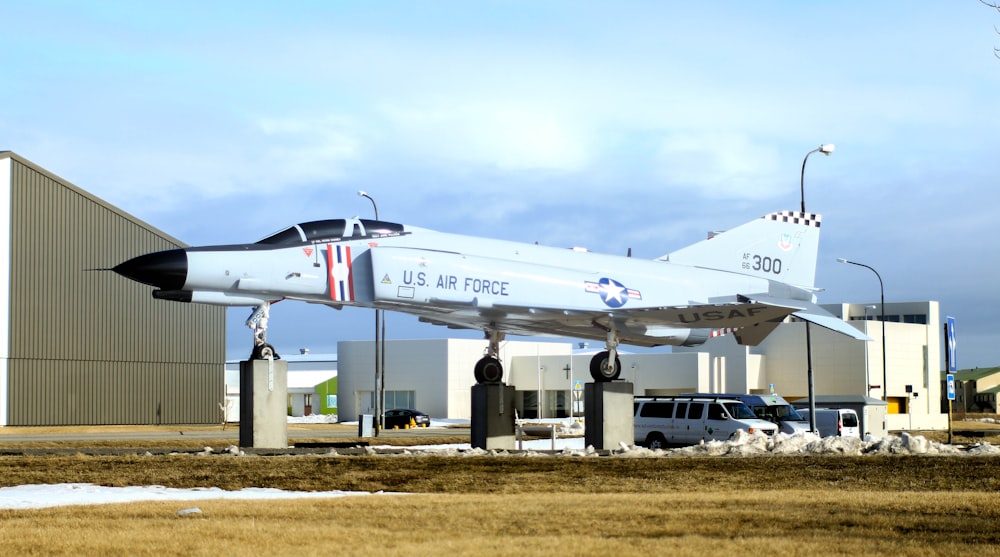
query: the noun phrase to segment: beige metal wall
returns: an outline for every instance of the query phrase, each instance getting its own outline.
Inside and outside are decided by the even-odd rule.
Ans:
[[[178,242],[17,156],[6,153],[11,159],[9,348],[7,366],[7,425],[211,423],[220,421],[218,404],[224,399],[224,310],[217,307],[152,300],[149,288],[110,272],[90,269],[111,267],[135,255],[179,246]]]

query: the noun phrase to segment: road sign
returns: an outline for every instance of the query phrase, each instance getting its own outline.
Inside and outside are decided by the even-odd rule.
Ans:
[[[955,319],[952,317],[947,317],[946,320],[947,340],[948,360],[948,371],[953,373],[958,370],[957,363],[957,346],[955,326]]]
[[[950,373],[947,376],[947,399],[951,401],[956,400],[955,376]]]

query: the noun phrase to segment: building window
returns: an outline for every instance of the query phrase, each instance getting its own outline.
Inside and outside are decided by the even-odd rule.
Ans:
[[[385,409],[416,409],[415,398],[415,391],[385,391]]]
[[[522,417],[526,419],[536,419],[540,418],[539,412],[538,397],[537,391],[518,391],[518,393],[522,398]]]
[[[546,401],[549,409],[549,413],[554,415],[547,417],[562,418],[570,417],[570,399],[571,395],[569,391],[555,390],[545,390]]]
[[[923,314],[904,314],[903,317],[903,323],[919,324],[926,325],[927,323],[927,316]]]
[[[385,395],[383,411],[394,409],[415,409],[415,391],[385,391]],[[359,402],[368,401],[368,408],[361,409],[365,413],[374,413],[376,406],[376,393],[373,391],[361,391],[359,398]],[[334,406],[336,403],[336,398],[334,398]]]

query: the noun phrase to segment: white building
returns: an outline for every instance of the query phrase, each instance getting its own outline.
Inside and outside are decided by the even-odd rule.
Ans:
[[[885,341],[887,370],[885,382],[882,373],[882,335],[881,308],[876,304],[843,304],[823,307],[850,322],[873,339],[868,342],[858,341],[815,325],[810,327],[814,387],[816,396],[870,397],[887,401],[884,427],[889,430],[946,429],[948,416],[940,411],[941,328],[938,302],[886,303]],[[773,391],[791,401],[809,395],[804,323],[794,319],[782,324],[757,347],[738,345],[732,336],[717,337],[698,347],[665,349],[663,353],[621,354],[622,379],[634,382],[636,395],[674,394],[684,392],[722,392],[767,393]],[[386,408],[415,407],[435,417],[468,418],[471,412],[470,388],[474,383],[472,368],[486,348],[486,340],[387,340],[385,371]],[[574,353],[569,342],[506,341],[500,345],[506,383],[517,388],[516,407],[521,418],[578,416],[582,414],[582,383],[592,381],[588,368],[593,351]],[[339,342],[339,398],[342,420],[374,411],[374,343],[370,341]],[[590,348],[603,349],[597,342]]]
[[[332,393],[332,400],[327,393],[318,391],[317,387],[338,376],[337,354],[311,354],[308,349],[301,349],[299,354],[280,354],[281,359],[288,363],[287,384],[289,416],[303,416],[330,412],[337,407],[336,393]],[[226,361],[225,368],[226,408],[225,412],[227,421],[239,421],[240,411],[240,360]]]
[[[816,395],[859,395],[882,399],[887,403],[885,425],[887,430],[947,429],[947,415],[940,412],[941,389],[940,383],[942,331],[938,303],[932,302],[890,303],[885,304],[886,323],[881,323],[881,308],[876,304],[844,304],[823,306],[832,313],[850,322],[873,340],[866,342],[857,341],[815,325],[810,327],[814,389]],[[732,338],[720,337],[694,348],[677,348],[674,352],[695,352],[709,355],[710,392],[768,393],[771,388],[789,401],[808,396],[808,384],[805,323],[796,320],[781,325],[757,347],[739,346]],[[882,337],[884,325],[886,370],[883,378]]]
[[[486,341],[463,339],[436,339],[432,340],[393,340],[385,342],[385,408],[416,408],[434,417],[461,418],[468,419],[471,415],[471,388],[475,383],[473,369],[474,363],[484,355]],[[338,343],[339,393],[338,400],[341,419],[345,421],[362,414],[374,414],[375,360],[375,343],[371,341],[344,341]],[[546,343],[507,341],[500,344],[500,358],[504,365],[505,376],[509,377],[526,367],[535,368],[535,361],[544,356],[561,354],[567,356],[571,353],[571,345],[567,343]]]

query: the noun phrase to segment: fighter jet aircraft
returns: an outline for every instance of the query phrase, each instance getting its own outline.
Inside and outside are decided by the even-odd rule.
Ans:
[[[113,267],[118,274],[156,288],[151,295],[164,300],[256,308],[248,323],[255,331],[255,357],[274,353],[265,340],[269,304],[286,298],[335,307],[358,306],[409,313],[426,322],[456,328],[483,330],[488,343],[483,357],[473,366],[477,382],[501,382],[503,374],[498,347],[506,334],[559,336],[604,341],[607,348],[592,359],[590,369],[595,381],[611,381],[619,376],[621,367],[617,352],[620,343],[649,347],[665,345],[695,346],[718,334],[732,334],[740,344],[757,345],[789,314],[859,339],[868,339],[862,333],[815,305],[814,280],[821,220],[819,215],[788,211],[773,213],[652,260],[444,233],[397,223],[353,218],[299,223],[251,244],[182,248],[141,255]]]

